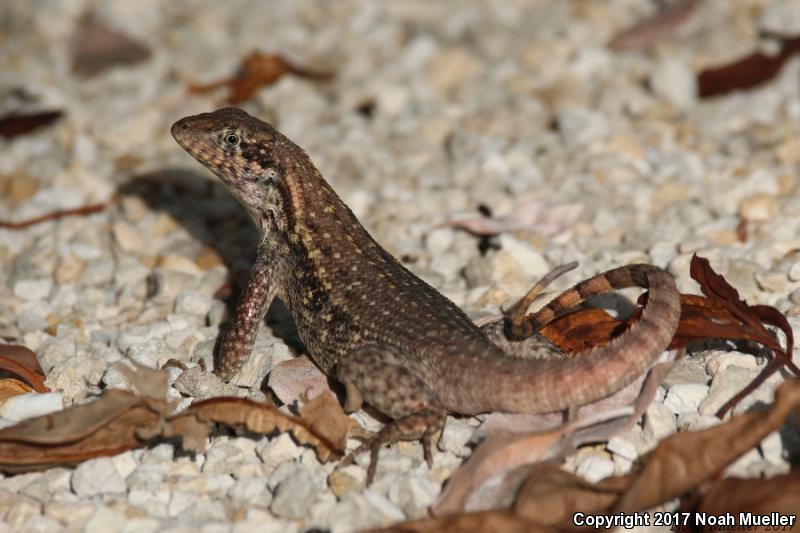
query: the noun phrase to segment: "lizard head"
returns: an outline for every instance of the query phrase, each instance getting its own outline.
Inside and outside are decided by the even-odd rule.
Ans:
[[[212,112],[182,118],[172,126],[171,133],[181,147],[220,178],[238,201],[245,207],[256,224],[263,229],[265,224],[276,226],[285,225],[285,210],[281,203],[286,195],[282,193],[282,182],[288,167],[296,166],[298,161],[308,160],[306,154],[269,124],[255,118],[239,108],[223,108]]]

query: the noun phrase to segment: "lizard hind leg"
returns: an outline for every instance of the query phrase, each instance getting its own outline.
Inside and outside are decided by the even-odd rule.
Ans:
[[[351,464],[358,454],[370,451],[370,462],[367,473],[366,485],[370,485],[376,472],[379,451],[384,445],[407,440],[421,440],[425,461],[432,467],[432,448],[440,437],[446,417],[446,412],[436,395],[413,368],[412,360],[389,347],[371,345],[356,350],[340,361],[336,369],[336,377],[345,387],[347,395],[345,406],[348,410],[358,409],[364,401],[393,420],[342,460],[339,467]]]

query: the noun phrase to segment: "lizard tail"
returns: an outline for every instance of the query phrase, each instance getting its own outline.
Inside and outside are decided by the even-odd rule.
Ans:
[[[626,386],[650,367],[669,344],[676,330],[680,316],[680,298],[674,279],[662,269],[651,265],[637,264],[617,268],[583,281],[555,298],[531,317],[534,327],[548,323],[560,313],[590,297],[613,290],[631,287],[647,288],[650,295],[640,317],[629,329],[603,346],[595,347],[573,354],[569,357],[549,360],[502,356],[491,359],[488,369],[485,360],[482,366],[467,364],[461,367],[471,370],[458,376],[466,381],[455,385],[462,391],[471,383],[469,398],[461,397],[461,412],[479,412],[496,411],[526,413],[541,413],[558,411],[591,403],[614,393]],[[487,376],[492,376],[492,386],[475,388],[474,383],[486,382]]]

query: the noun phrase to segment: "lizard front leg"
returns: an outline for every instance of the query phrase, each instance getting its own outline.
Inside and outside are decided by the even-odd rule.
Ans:
[[[272,262],[266,253],[260,251],[247,284],[239,298],[231,325],[224,338],[219,357],[219,364],[213,373],[225,381],[229,381],[242,367],[251,353],[259,326],[274,295],[274,289],[270,281],[272,273]]]
[[[432,468],[432,448],[441,435],[446,417],[446,412],[435,393],[413,370],[413,366],[407,356],[388,346],[369,345],[356,350],[339,362],[336,368],[336,377],[345,386],[347,397],[344,407],[350,412],[360,408],[364,401],[394,420],[344,458],[340,466],[351,464],[358,454],[369,450],[371,455],[365,484],[370,485],[376,472],[379,450],[383,445],[405,440],[421,440],[426,463]]]

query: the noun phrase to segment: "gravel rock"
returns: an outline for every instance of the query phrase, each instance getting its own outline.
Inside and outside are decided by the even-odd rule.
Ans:
[[[291,461],[299,458],[302,454],[302,449],[298,447],[292,438],[288,433],[283,433],[269,440],[263,439],[256,447],[256,452],[264,463],[267,474],[271,473],[278,465],[287,461]]]
[[[73,491],[80,497],[119,493],[125,493],[127,489],[125,481],[116,468],[112,459],[106,457],[102,457],[86,461],[77,466],[73,474],[71,483]]]
[[[395,483],[389,486],[387,493],[388,500],[403,510],[403,513],[410,518],[419,518],[427,515],[427,509],[434,501],[441,491],[441,487],[426,477],[420,475],[416,477],[402,477]]]
[[[280,482],[275,489],[275,494],[269,509],[278,517],[289,519],[299,519],[306,516],[312,503],[323,487],[321,481],[312,472],[309,468],[303,465],[297,464],[294,468],[293,472]]]
[[[166,469],[160,464],[154,463],[140,465],[126,478],[126,482],[129,489],[155,490],[160,487],[166,475]]]
[[[664,402],[664,406],[677,415],[686,412],[696,412],[699,405],[703,399],[707,396],[709,389],[708,385],[692,383],[685,383],[681,384],[676,384],[669,388]]]
[[[650,77],[650,84],[655,94],[665,99],[680,110],[686,110],[696,103],[697,95],[696,75],[687,60],[676,58],[666,58],[656,65]]]
[[[607,458],[594,455],[587,457],[577,465],[576,473],[591,483],[595,483],[614,474],[615,468],[614,462]]]
[[[197,315],[203,317],[209,313],[211,309],[213,301],[211,297],[198,291],[190,290],[185,290],[177,295],[175,303],[175,313]]]
[[[438,445],[441,450],[445,451],[449,451],[460,457],[466,457],[471,453],[471,449],[467,445],[475,430],[475,428],[463,421],[458,419],[449,419],[444,429]]]
[[[675,417],[669,409],[663,405],[656,403],[652,403],[648,408],[645,415],[644,431],[644,435],[647,440],[651,442],[660,440],[676,432],[676,424]]]
[[[39,300],[48,297],[53,287],[53,280],[48,278],[41,279],[24,279],[16,281],[13,287],[14,295],[22,300],[30,301],[31,300]]]
[[[384,526],[405,519],[403,512],[384,497],[370,490],[365,490],[362,494],[352,492],[345,495],[340,502],[325,518],[325,522],[329,524],[333,532],[341,533],[363,530],[369,528]]]
[[[601,114],[588,109],[576,108],[565,108],[559,113],[558,120],[558,127],[566,142],[570,144],[583,145],[605,138],[609,132],[609,126],[605,117]]]
[[[241,464],[243,457],[242,450],[233,444],[223,442],[217,443],[211,447],[206,451],[206,459],[202,469],[203,473],[214,474],[231,474],[235,472]]]
[[[758,374],[759,370],[751,370],[731,365],[726,372],[714,376],[708,396],[700,403],[699,412],[705,415],[711,415],[717,412],[725,403],[750,383]],[[782,380],[774,374],[758,388],[740,402],[733,410],[734,415],[745,412],[755,404],[762,403],[767,405],[772,403],[775,390]]]
[[[366,479],[366,472],[361,468],[355,465],[348,465],[348,466],[332,471],[328,478],[328,483],[332,492],[336,497],[340,497],[349,492],[356,491],[363,486]]]
[[[263,477],[251,476],[239,478],[233,486],[228,490],[228,496],[236,503],[242,506],[258,506],[269,507],[272,496]]]
[[[223,382],[213,374],[205,371],[198,367],[192,367],[183,372],[174,384],[175,388],[182,393],[200,399],[224,396],[241,396],[240,390],[233,384]]]

